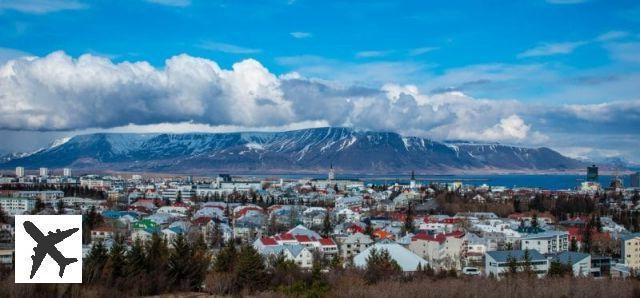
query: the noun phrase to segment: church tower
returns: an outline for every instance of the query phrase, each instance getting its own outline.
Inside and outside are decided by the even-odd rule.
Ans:
[[[413,189],[416,187],[416,183],[415,174],[413,170],[411,173],[410,186],[410,188]]]
[[[335,173],[333,168],[333,164],[331,162],[330,169],[328,175],[328,179],[329,181],[333,181],[335,178]]]

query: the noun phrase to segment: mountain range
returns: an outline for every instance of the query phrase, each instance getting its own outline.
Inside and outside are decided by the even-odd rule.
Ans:
[[[291,131],[277,132],[199,133],[167,134],[102,133],[82,135],[57,140],[48,147],[29,154],[13,155],[0,160],[0,168],[9,169],[19,165],[28,168],[48,167],[53,168],[69,167],[75,169],[98,171],[199,173],[302,173],[325,172],[332,165],[339,171],[346,173],[404,173],[414,170],[418,173],[509,172],[549,172],[572,171],[582,168],[585,163],[565,156],[549,148],[528,148],[491,143],[487,144],[458,141],[454,142],[439,142],[425,138],[405,136],[391,132],[362,131],[348,128],[313,128]]]

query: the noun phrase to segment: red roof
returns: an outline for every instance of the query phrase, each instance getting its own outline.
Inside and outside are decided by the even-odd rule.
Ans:
[[[313,241],[307,236],[305,235],[297,235],[295,236],[294,236],[297,241],[302,243],[311,242]]]
[[[213,218],[209,217],[199,217],[195,219],[191,222],[195,225],[204,225],[208,224],[211,220]]]
[[[463,236],[465,232],[459,231],[453,231],[455,232],[444,234],[440,234],[432,235],[422,232],[417,234],[412,237],[412,241],[422,240],[427,241],[436,241],[440,243],[443,243],[446,239],[448,237],[452,237],[459,238]]]
[[[277,241],[274,238],[270,237],[262,237],[261,240],[262,244],[268,246],[274,245],[278,245]]]
[[[289,233],[282,233],[278,235],[277,234],[276,238],[282,240],[295,240],[293,235]]]
[[[322,246],[332,246],[336,245],[332,238],[321,238],[319,241]]]

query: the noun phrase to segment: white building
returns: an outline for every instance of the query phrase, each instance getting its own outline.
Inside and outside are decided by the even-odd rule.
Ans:
[[[13,193],[13,197],[24,198],[30,198],[35,199],[39,198],[43,203],[48,204],[52,204],[56,202],[60,198],[64,196],[64,192],[57,190],[46,190],[42,191],[20,191]]]
[[[354,233],[340,240],[340,255],[343,260],[347,260],[360,253],[370,247],[374,242],[369,236],[361,233]]]
[[[71,169],[69,168],[64,168],[63,171],[63,176],[66,177],[70,177],[71,175]]]
[[[48,175],[48,168],[44,167],[41,167],[39,170],[39,176],[43,177],[47,177]]]
[[[84,178],[80,179],[80,185],[83,187],[87,187],[91,189],[107,189],[111,188],[112,184],[111,180],[102,179],[90,178]]]
[[[509,272],[509,264],[510,260],[515,260],[517,265],[516,270],[519,271],[523,271],[526,260],[524,250],[511,250],[509,251],[490,251],[485,254],[485,274],[488,276],[493,276],[499,279]],[[539,277],[543,277],[547,274],[549,267],[549,260],[539,252],[535,250],[528,250],[529,258],[530,269]]]
[[[24,177],[25,173],[25,171],[24,167],[16,167],[15,172],[16,176],[19,178],[20,178]]]
[[[29,213],[35,208],[36,200],[32,198],[5,197],[0,197],[0,205],[5,212],[11,215],[20,215],[24,214]]]
[[[551,254],[566,251],[569,249],[569,235],[567,231],[547,231],[542,233],[530,234],[522,238],[521,243],[521,249],[535,250],[543,254]]]
[[[587,277],[591,275],[591,254],[583,253],[566,251],[555,255],[554,260],[563,264],[572,266],[573,275],[576,277]]]

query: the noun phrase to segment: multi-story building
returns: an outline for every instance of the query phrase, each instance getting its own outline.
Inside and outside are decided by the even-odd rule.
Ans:
[[[52,204],[64,196],[64,192],[59,190],[44,190],[42,191],[18,191],[13,193],[13,197],[19,198],[23,198],[40,199],[43,203],[48,204]]]
[[[595,165],[591,165],[593,166],[587,167],[587,181],[590,182],[598,182],[599,177],[598,172],[598,167]]]
[[[374,242],[369,236],[361,233],[354,233],[340,240],[340,255],[343,260],[347,260],[357,255],[371,246]]]
[[[66,177],[70,177],[71,175],[71,169],[69,168],[64,168],[63,171],[63,176]]]
[[[0,205],[4,211],[11,215],[19,215],[31,212],[35,207],[36,200],[32,198],[8,197],[0,197]]]
[[[499,279],[510,271],[509,264],[515,260],[516,270],[519,271],[523,271],[526,267],[527,262],[529,263],[531,271],[535,273],[538,277],[542,277],[547,274],[549,267],[549,260],[539,252],[536,250],[528,250],[526,253],[525,250],[508,250],[504,251],[490,251],[485,253],[485,274],[488,276],[492,276]],[[528,261],[526,256],[528,252]]]
[[[41,167],[39,170],[39,176],[42,177],[47,177],[48,175],[48,168],[44,167]]]
[[[456,232],[445,234],[430,235],[425,233],[419,233],[412,237],[408,247],[408,249],[429,262],[433,268],[440,269],[450,269],[454,268],[459,269],[461,266],[461,260],[466,248],[466,243],[463,232]]]
[[[630,175],[630,186],[636,188],[640,188],[640,172],[637,172]]]
[[[19,178],[20,178],[24,177],[25,173],[25,171],[24,167],[16,167],[15,172],[16,176]]]
[[[622,263],[627,267],[634,270],[640,269],[640,233],[635,233],[631,234],[627,234],[620,237],[621,245],[621,251]]]
[[[569,233],[566,231],[547,231],[539,233],[530,234],[522,238],[521,243],[521,249],[535,250],[543,254],[551,254],[569,250]]]
[[[91,189],[98,189],[102,190],[111,188],[112,184],[111,180],[104,179],[86,178],[82,178],[84,179],[80,179],[80,183],[81,187],[87,187]]]

